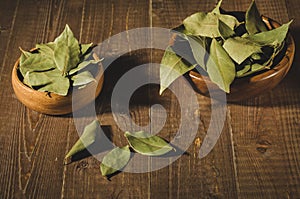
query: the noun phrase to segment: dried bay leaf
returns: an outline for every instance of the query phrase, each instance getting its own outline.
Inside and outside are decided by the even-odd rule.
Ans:
[[[65,157],[64,162],[66,163],[64,164],[69,164],[72,160],[72,156],[81,151],[82,151],[91,145],[95,142],[96,138],[100,131],[100,124],[98,120],[95,120],[93,121],[85,127],[83,133],[80,138],[72,147]]]
[[[128,145],[124,146],[126,147],[118,148],[120,147],[115,148],[105,155],[100,166],[100,169],[103,176],[108,176],[120,170],[126,166],[130,159],[130,150]]]
[[[56,44],[53,42],[48,42],[50,43],[42,44],[36,44],[36,47],[41,55],[49,57],[52,59],[53,59],[54,55],[54,51]]]
[[[266,45],[273,46],[279,46],[285,39],[287,35],[289,28],[289,27],[292,22],[292,20],[289,22],[284,24],[277,28],[267,31],[259,33],[252,35],[247,36],[249,37],[244,37],[247,39],[252,42],[254,42],[262,46],[268,46]]]
[[[164,55],[161,62],[160,69],[160,89],[159,93],[162,94],[163,91],[173,82],[179,77],[194,68],[197,65],[188,65],[184,63],[181,57],[177,56],[175,52],[173,51],[171,47],[168,47],[165,51]]]
[[[72,69],[76,67],[80,60],[79,58],[80,52],[80,47],[78,41],[74,36],[73,32],[71,30],[67,24],[64,30],[61,34],[61,35],[57,37],[54,41],[56,45],[54,51],[55,62],[58,69],[65,75]]]
[[[246,38],[239,37],[235,37],[233,38],[229,38],[224,42],[223,47],[230,56],[236,63],[240,64],[253,54],[262,52],[261,47],[261,46],[256,43],[251,41]]]
[[[261,16],[257,8],[255,1],[252,1],[252,2],[249,7],[247,11],[246,10],[245,20],[245,24],[247,32],[251,35],[261,32],[267,31],[267,29],[263,21],[262,20]]]
[[[55,93],[59,95],[65,96],[69,93],[68,92],[70,85],[70,80],[66,77],[62,76],[60,71],[57,69],[52,69],[52,70],[40,72],[30,72],[29,75],[29,82],[33,84],[35,85],[33,86],[42,86],[37,89],[39,91],[50,92]],[[45,84],[48,80],[50,82],[46,84]]]
[[[206,37],[197,36],[187,35],[181,35],[181,37],[182,37],[188,41],[190,48],[191,52],[192,50],[193,57],[199,66],[201,66],[205,71],[206,69],[206,65],[208,53],[206,49],[208,45],[209,44],[211,39]],[[184,56],[183,58],[185,58]]]
[[[155,135],[152,135],[143,131],[136,132],[134,133],[127,132],[124,134],[127,139],[129,144],[132,148],[135,151],[141,154],[151,156],[158,156],[163,155],[169,152],[174,149],[171,145],[161,138]]]
[[[245,76],[246,73],[251,69],[251,65],[245,65],[243,69],[237,71],[236,73],[236,77],[241,77]]]
[[[72,86],[81,86],[89,83],[93,81],[95,81],[96,83],[96,81],[93,76],[89,71],[86,71],[82,72],[72,76],[71,79],[73,82]]]
[[[52,69],[56,66],[55,65],[52,59],[48,57],[42,57],[37,53],[31,53],[31,55],[30,56],[26,58],[27,55],[29,55],[29,54],[25,55],[22,51],[22,53],[25,57],[22,58],[22,55],[21,57],[22,61],[20,61],[20,68],[19,66],[20,71],[23,76],[24,77],[28,71],[29,72],[44,71]]]
[[[80,44],[80,47],[81,55],[85,55],[88,51],[93,45],[93,43],[88,43],[90,44]]]
[[[101,60],[87,60],[89,61],[84,61],[78,64],[78,66],[76,68],[72,69],[69,71],[69,75],[72,75],[81,70],[85,68],[90,65],[92,65],[99,64]]]
[[[192,35],[208,37],[212,38],[219,37],[220,35],[218,28],[218,20],[222,20],[230,29],[234,30],[234,28],[240,24],[236,18],[230,15],[211,13],[198,12],[186,18],[183,22],[184,26],[188,33]]]
[[[235,65],[234,63],[229,56],[222,46],[220,45],[216,39],[213,39],[211,44],[210,51],[210,55],[207,64],[207,71],[209,76],[211,80],[215,83],[223,90],[228,93],[229,93],[230,89],[230,85],[233,81],[235,77],[236,72],[235,69]]]
[[[220,20],[218,20],[218,29],[219,33],[223,40],[225,40],[229,38],[234,36],[235,34],[235,33],[230,27]]]

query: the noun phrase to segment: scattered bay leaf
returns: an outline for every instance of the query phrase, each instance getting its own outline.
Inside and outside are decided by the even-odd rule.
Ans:
[[[129,144],[132,148],[135,151],[141,154],[151,156],[158,156],[163,155],[169,152],[174,149],[171,145],[161,138],[155,135],[152,135],[143,131],[135,132],[136,133],[131,133],[127,131],[126,133],[125,131],[125,136],[127,139]]]
[[[85,127],[83,133],[80,138],[73,146],[70,150],[65,157],[64,162],[65,164],[69,164],[72,160],[72,156],[81,151],[82,151],[94,143],[98,134],[100,130],[100,124],[98,120],[95,120],[93,121]]]
[[[108,176],[120,170],[126,166],[130,159],[130,150],[128,144],[127,146],[120,148],[119,147],[115,148],[105,155],[100,166],[100,169],[103,176]]]

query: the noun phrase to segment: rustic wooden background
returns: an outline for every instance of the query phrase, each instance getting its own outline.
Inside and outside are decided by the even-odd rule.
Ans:
[[[274,90],[237,104],[228,104],[225,124],[219,140],[211,153],[203,159],[198,158],[199,147],[204,137],[210,121],[210,100],[198,94],[200,109],[198,113],[201,120],[196,138],[187,151],[189,155],[184,155],[170,165],[160,170],[139,174],[121,172],[109,181],[100,176],[99,162],[93,157],[82,159],[67,166],[63,165],[63,157],[78,138],[72,115],[57,117],[44,115],[27,109],[16,99],[11,84],[11,72],[14,63],[20,55],[18,47],[30,50],[36,43],[52,41],[63,29],[67,22],[82,43],[89,42],[99,43],[113,35],[126,30],[141,27],[158,27],[171,28],[181,23],[184,18],[197,11],[210,11],[214,6],[215,0],[150,0],[146,1],[130,0],[71,0],[0,0],[0,83],[1,87],[0,122],[0,198],[300,198],[300,68],[299,64],[300,20],[300,2],[296,0],[256,0],[262,14],[277,20],[282,23],[295,19],[291,28],[297,46],[295,60],[291,70],[283,81]],[[122,144],[121,131],[114,121],[109,107],[110,93],[116,80],[130,67],[149,62],[159,62],[163,53],[153,50],[140,50],[117,60],[105,74],[104,90],[96,101],[96,108],[101,124],[108,126],[115,142]],[[148,125],[151,113],[149,107],[155,103],[162,103],[167,111],[168,119],[160,135],[167,139],[172,138],[172,133],[178,129],[179,114],[178,103],[175,96],[168,91],[161,97],[157,95],[158,87],[151,85],[137,91],[133,100],[130,111],[134,122],[140,125]],[[252,0],[223,0],[223,8],[229,10],[246,10]],[[152,124],[159,123],[160,118],[153,118]],[[130,123],[125,123],[129,130],[133,130]]]

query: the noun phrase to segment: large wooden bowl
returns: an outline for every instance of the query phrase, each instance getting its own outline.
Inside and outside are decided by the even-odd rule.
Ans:
[[[274,88],[285,76],[289,70],[292,64],[295,52],[295,44],[292,37],[289,33],[286,40],[286,50],[282,53],[282,58],[272,69],[264,71],[248,77],[236,78],[231,85],[229,94],[227,94],[227,101],[231,102],[235,102],[244,100],[248,98],[253,97],[270,90]],[[188,74],[195,86],[197,91],[206,96],[210,96],[218,99],[221,94],[224,95],[217,85],[212,82],[211,81],[208,76],[201,75],[194,71],[190,71]],[[277,22],[267,17],[263,17],[262,19],[269,29],[276,28],[281,25]],[[208,91],[208,85],[210,89]]]
[[[12,73],[12,85],[15,93],[19,101],[23,103],[27,107],[38,112],[50,115],[62,115],[71,113],[73,111],[77,111],[72,109],[72,98],[74,98],[78,101],[75,102],[73,107],[76,107],[76,109],[80,109],[89,103],[97,97],[100,93],[102,89],[104,78],[103,71],[103,67],[101,63],[98,65],[99,69],[96,74],[95,78],[98,82],[92,82],[87,85],[83,88],[79,89],[75,87],[69,90],[68,96],[63,96],[52,93],[43,92],[35,90],[25,85],[20,79],[22,77],[19,71],[19,58],[15,64]]]

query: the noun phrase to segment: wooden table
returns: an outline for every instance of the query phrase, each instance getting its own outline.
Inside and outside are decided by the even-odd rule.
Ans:
[[[213,149],[206,157],[200,159],[198,155],[200,147],[210,123],[211,105],[210,99],[197,94],[200,109],[196,112],[201,120],[195,139],[188,149],[187,153],[166,167],[155,171],[143,173],[133,173],[121,172],[109,181],[102,177],[99,170],[99,161],[93,157],[84,158],[66,166],[62,164],[66,153],[78,138],[72,115],[58,117],[43,115],[28,109],[17,100],[11,85],[11,73],[14,63],[20,55],[19,46],[28,50],[38,43],[52,41],[63,29],[67,22],[82,43],[89,42],[99,43],[112,36],[123,31],[140,27],[156,27],[171,28],[181,23],[184,18],[197,11],[209,11],[214,7],[215,1],[207,0],[188,1],[184,0],[151,0],[147,1],[127,0],[83,0],[62,1],[54,0],[0,0],[0,83],[1,87],[0,122],[0,198],[300,198],[300,69],[299,65],[300,19],[300,4],[298,0],[256,0],[261,13],[283,23],[295,18],[291,28],[297,47],[294,63],[286,78],[274,89],[259,96],[236,104],[228,104],[224,126],[220,137]],[[96,101],[96,111],[101,124],[108,127],[116,145],[124,144],[123,131],[119,129],[112,116],[110,105],[110,95],[117,80],[129,69],[144,63],[154,62],[159,63],[163,51],[144,49],[123,56],[116,60],[105,74],[104,89]],[[130,131],[134,131],[132,124],[147,125],[154,109],[149,108],[154,104],[162,104],[167,111],[167,121],[159,135],[168,140],[172,139],[180,123],[180,111],[176,97],[169,90],[162,96],[158,95],[158,85],[148,85],[138,90],[133,96],[130,111],[132,121],[122,123]],[[223,0],[223,7],[227,10],[246,10],[251,0]],[[160,117],[152,118],[150,132],[160,121]],[[193,125],[193,121],[186,121],[188,125]],[[190,96],[185,96],[187,104]],[[183,137],[186,132],[180,132]],[[121,116],[118,120],[123,121]]]

